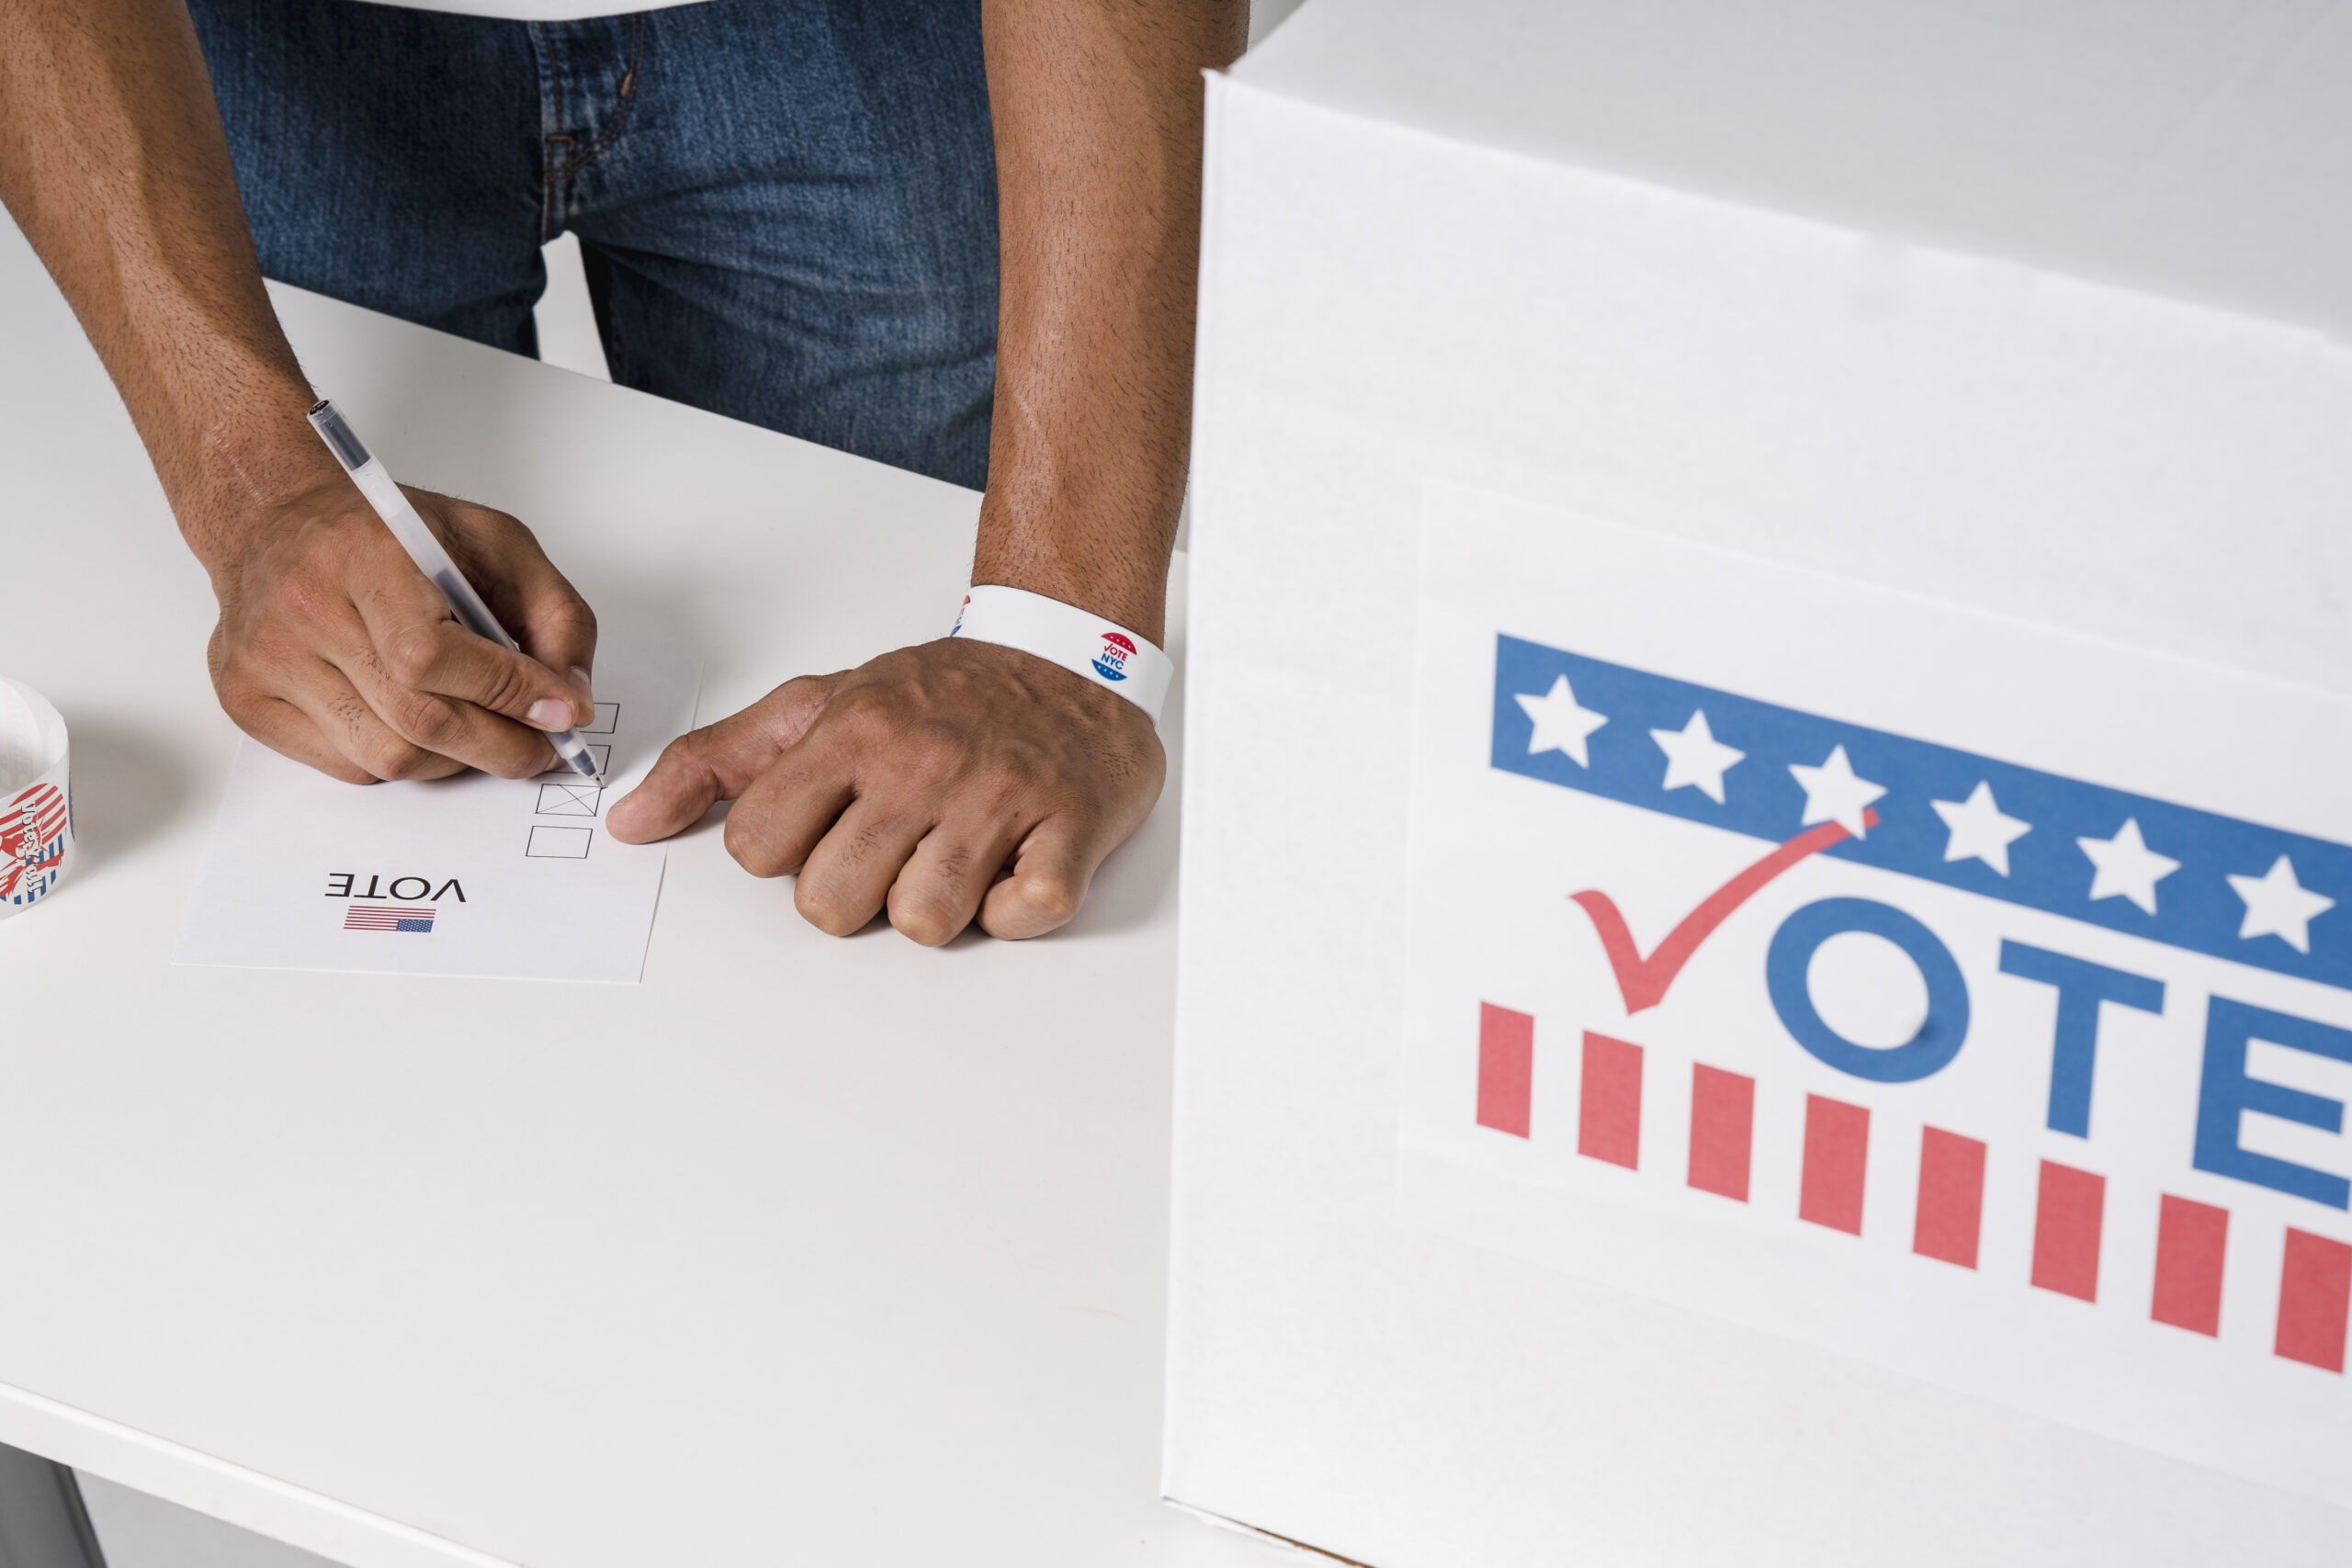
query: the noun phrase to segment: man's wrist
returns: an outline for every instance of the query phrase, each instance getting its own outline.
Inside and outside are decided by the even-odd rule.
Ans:
[[[1166,597],[1164,575],[1156,592],[1124,583],[1089,583],[1072,574],[1034,573],[1021,579],[1011,573],[974,572],[972,588],[997,587],[1011,589],[1071,605],[1159,644],[1165,641]]]
[[[304,497],[346,484],[345,477],[301,416],[312,399],[307,385],[273,389],[257,408],[243,408],[228,416],[199,409],[175,420],[167,449],[155,450],[156,467],[188,546],[213,572],[247,553],[259,536]]]
[[[1173,517],[1122,525],[1116,509],[1104,508],[1105,515],[1091,525],[1017,519],[992,496],[984,509],[970,583],[1017,589],[1079,607],[1159,643],[1164,640],[1168,579],[1174,530]]]
[[[1156,724],[1173,674],[1173,663],[1156,641],[1132,627],[1053,597],[1003,585],[980,584],[968,590],[950,636],[1021,650],[1066,670],[1131,702]]]

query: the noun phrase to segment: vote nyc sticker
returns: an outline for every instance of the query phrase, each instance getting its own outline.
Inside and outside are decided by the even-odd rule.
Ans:
[[[55,892],[72,863],[74,841],[71,806],[67,731],[61,715],[43,696],[23,684],[0,676],[0,919],[15,915]]]

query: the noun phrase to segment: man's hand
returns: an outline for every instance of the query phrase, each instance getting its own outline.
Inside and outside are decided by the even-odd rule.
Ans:
[[[1248,29],[1245,0],[1188,0],[1143,7],[1117,0],[983,0],[983,39],[995,135],[1002,256],[997,374],[989,470],[971,581],[1020,588],[1084,608],[1154,641],[1162,640],[1168,567],[1185,482],[1202,144],[1202,69],[1235,59]],[[1149,720],[1130,703],[1030,653],[956,638],[892,652],[844,674],[795,680],[741,714],[672,744],[644,784],[607,815],[615,837],[640,842],[681,830],[720,798],[740,797],[725,829],[729,852],[756,875],[798,873],[796,904],[815,925],[839,935],[861,929],[885,907],[898,930],[929,945],[946,942],[975,919],[996,937],[1037,936],[1072,918],[1100,862],[1145,818],[1164,783],[1166,758]]]
[[[641,787],[611,808],[607,827],[622,841],[647,842],[691,826],[718,799],[737,799],[724,833],[730,854],[757,876],[798,874],[794,901],[807,919],[836,936],[856,932],[886,908],[896,929],[927,946],[946,943],[974,919],[997,938],[1035,937],[1073,917],[1101,861],[1141,823],[1160,794],[1167,757],[1150,720],[1131,703],[1037,657],[997,645],[946,639],[888,653],[848,672],[796,679],[736,716],[673,741]]]
[[[469,764],[513,776],[537,772],[551,755],[542,733],[589,720],[586,679],[594,644],[594,618],[518,522],[489,510],[413,491],[417,509],[534,659],[511,654],[466,632],[318,442],[303,417],[314,400],[265,291],[204,61],[184,0],[0,0],[0,196],[56,278],[123,395],[186,536],[210,575],[222,609],[209,660],[217,691],[232,718],[263,742],[346,781],[440,776]]]
[[[222,706],[245,732],[281,752],[350,783],[442,777],[469,766],[513,779],[542,772],[552,755],[545,733],[594,721],[588,684],[596,635],[594,615],[518,521],[500,512],[413,489],[408,497],[501,620],[535,658],[511,652],[467,630],[352,484],[338,472],[313,490],[241,520],[232,536],[240,544],[209,565],[222,612],[210,643],[210,670]]]

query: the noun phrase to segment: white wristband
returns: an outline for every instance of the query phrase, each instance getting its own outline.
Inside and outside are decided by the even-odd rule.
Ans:
[[[1131,700],[1156,724],[1174,671],[1171,659],[1147,639],[1110,621],[1052,598],[1005,586],[984,585],[969,588],[952,635],[1008,647],[1035,655]]]

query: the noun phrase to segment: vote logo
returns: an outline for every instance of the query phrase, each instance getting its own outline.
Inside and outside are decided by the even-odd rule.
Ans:
[[[17,906],[29,905],[52,889],[62,871],[69,813],[64,793],[45,782],[20,791],[0,814],[0,897]]]
[[[1419,968],[1408,1149],[1453,1162],[1415,1190],[1459,1225],[1606,1279],[2106,1431],[2326,1495],[2348,1491],[2352,1408],[2343,1405],[2352,1280],[2352,846],[2015,758],[1983,753],[1507,636],[1496,637],[1483,772],[1454,769],[1425,808],[1449,821],[1449,862],[1422,868],[1424,908],[1449,911]],[[2101,716],[2030,690],[2017,695],[2061,755],[2098,758]],[[2238,749],[2208,778],[2260,777],[2258,736],[2208,742]]]
[[[1123,633],[1113,631],[1103,634],[1101,648],[1092,661],[1092,668],[1104,680],[1114,682],[1127,679],[1126,661],[1138,651],[1136,643]]]

